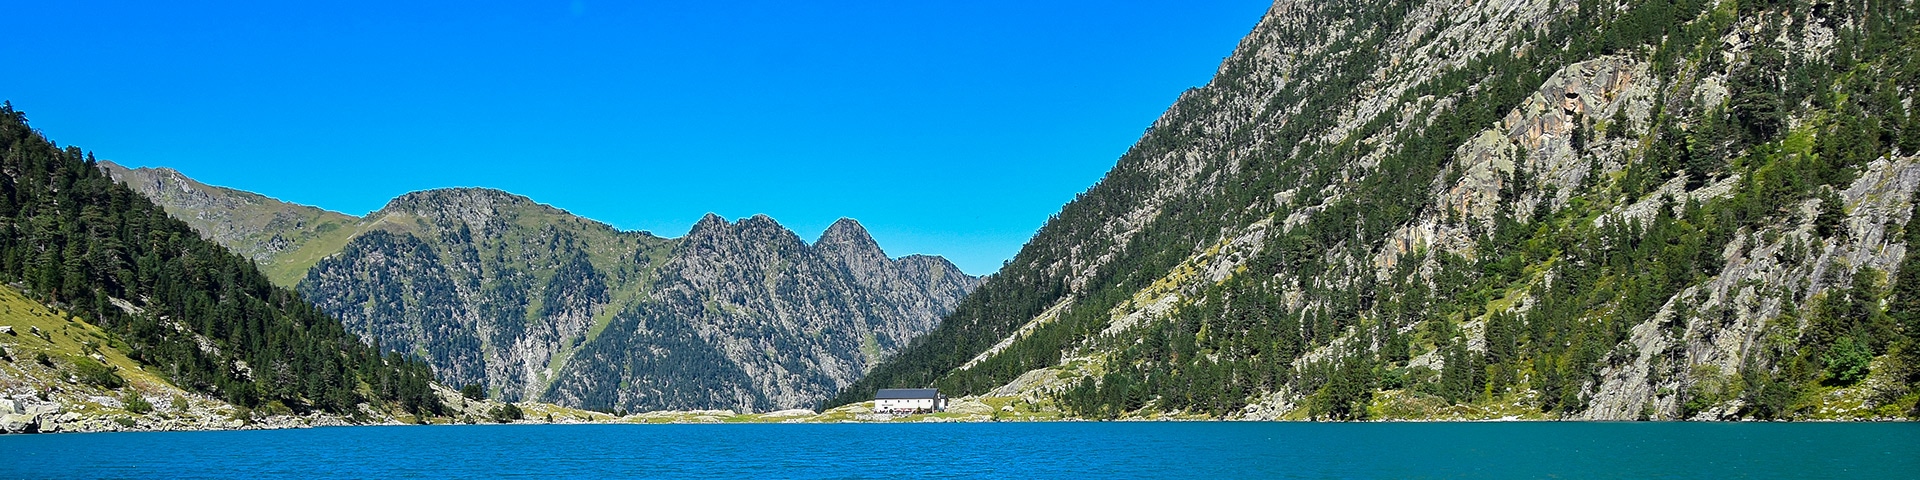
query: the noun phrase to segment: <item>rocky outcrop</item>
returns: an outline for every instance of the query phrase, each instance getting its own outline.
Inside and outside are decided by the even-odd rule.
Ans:
[[[1889,233],[1888,225],[1907,224],[1914,192],[1920,185],[1920,158],[1908,157],[1875,161],[1840,195],[1848,212],[1844,240],[1819,237],[1811,214],[1737,238],[1725,248],[1726,265],[1710,280],[1673,296],[1655,316],[1634,326],[1627,344],[1634,353],[1626,362],[1602,370],[1590,407],[1578,418],[1601,420],[1630,420],[1638,418],[1685,418],[1683,393],[1700,386],[1724,384],[1746,369],[1765,365],[1749,363],[1755,352],[1770,349],[1765,337],[1770,323],[1797,304],[1809,304],[1824,295],[1839,295],[1861,271],[1896,272],[1909,247]],[[1803,259],[1795,259],[1788,249],[1811,244],[1814,251]],[[1707,414],[1702,419],[1733,417],[1733,408]],[[1793,330],[1807,329],[1808,318],[1796,319]]]

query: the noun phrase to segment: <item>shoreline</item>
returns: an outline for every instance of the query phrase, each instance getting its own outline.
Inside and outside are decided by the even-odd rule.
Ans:
[[[1602,420],[1570,419],[1393,419],[1350,421],[1325,421],[1290,419],[1150,418],[1095,419],[1073,418],[1054,418],[962,419],[939,417],[816,421],[822,414],[805,417],[763,417],[759,414],[739,414],[723,419],[708,415],[688,415],[713,411],[662,411],[592,420],[568,419],[550,422],[532,418],[508,422],[476,421],[441,421],[422,423],[405,422],[390,418],[384,421],[357,423],[330,415],[266,417],[246,424],[177,428],[178,424],[158,428],[126,427],[102,418],[85,418],[55,423],[52,429],[27,432],[0,432],[0,436],[56,434],[126,433],[201,432],[290,430],[314,428],[472,426],[711,425],[875,425],[1021,423],[1263,423],[1286,424],[1354,424],[1429,423],[1436,424],[1507,423],[1649,424],[1660,423],[1728,424],[1855,423],[1912,423],[1916,420],[1900,418],[1882,418],[1857,420],[1818,419],[1796,420]]]

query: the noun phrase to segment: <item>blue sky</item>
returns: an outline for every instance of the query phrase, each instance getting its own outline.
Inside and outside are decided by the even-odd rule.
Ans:
[[[604,1],[390,2],[27,2],[9,6],[7,75],[0,75],[0,98],[12,101],[47,136],[129,166],[170,166],[200,180],[357,215],[373,211],[403,192],[439,187],[478,186],[505,189],[621,228],[679,237],[707,211],[736,219],[765,212],[809,240],[841,216],[859,219],[891,255],[943,254],[971,274],[992,273],[1062,204],[1097,181],[1183,89],[1203,85],[1270,3],[1256,0],[871,2],[608,2]]]

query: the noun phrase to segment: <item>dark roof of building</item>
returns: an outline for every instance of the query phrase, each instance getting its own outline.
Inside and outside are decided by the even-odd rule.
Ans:
[[[896,399],[936,399],[940,395],[937,389],[926,388],[924,389],[881,389],[877,391],[874,398],[877,400]]]

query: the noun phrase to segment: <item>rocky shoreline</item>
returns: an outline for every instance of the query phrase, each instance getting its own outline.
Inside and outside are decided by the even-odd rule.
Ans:
[[[43,399],[37,395],[21,394],[0,399],[0,434],[128,432],[133,431],[177,431],[254,430],[365,425],[400,425],[405,423],[388,415],[373,421],[363,421],[335,415],[317,413],[304,415],[286,414],[253,415],[209,399],[187,400],[185,410],[161,407],[145,414],[113,413],[101,407],[123,407],[118,400],[107,397],[90,398],[97,404],[69,404]]]
[[[264,430],[322,427],[475,424],[568,424],[593,425],[644,424],[837,423],[944,423],[1108,421],[1129,422],[1196,421],[1236,422],[1261,421],[1301,422],[1309,419],[1240,417],[1218,418],[1173,414],[1100,419],[1070,417],[1045,404],[1031,404],[1012,397],[969,397],[956,399],[947,411],[928,414],[894,415],[873,412],[870,401],[822,411],[795,409],[761,413],[741,413],[730,410],[696,410],[644,412],[618,416],[534,402],[513,403],[527,413],[522,419],[500,422],[487,417],[487,412],[507,404],[488,400],[467,400],[448,390],[451,415],[420,420],[377,414],[363,404],[363,419],[325,414],[294,415],[290,414],[259,415],[237,420],[232,410],[222,411],[217,400],[203,399],[210,407],[190,406],[187,411],[137,416],[82,413],[31,395],[0,396],[0,434],[179,431]],[[1369,422],[1529,422],[1570,420],[1513,416],[1479,418],[1458,416],[1426,418],[1381,418]],[[1809,419],[1805,421],[1858,421],[1865,422],[1912,421],[1901,417],[1840,419]]]

